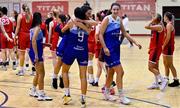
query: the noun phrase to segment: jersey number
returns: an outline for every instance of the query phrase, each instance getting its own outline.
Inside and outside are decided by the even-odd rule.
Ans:
[[[78,34],[78,40],[79,42],[83,42],[84,36],[84,32],[79,31]]]
[[[10,23],[8,19],[1,19],[1,20],[3,24],[4,25],[8,25]]]

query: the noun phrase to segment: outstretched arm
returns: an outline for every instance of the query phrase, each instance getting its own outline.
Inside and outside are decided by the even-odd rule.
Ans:
[[[126,32],[122,23],[122,21],[120,21],[121,25],[121,29],[122,33],[128,40],[132,42],[137,46],[139,47],[140,50],[142,47],[136,40],[135,40]]]

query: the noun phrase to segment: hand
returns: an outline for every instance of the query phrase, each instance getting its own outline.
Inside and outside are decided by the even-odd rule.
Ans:
[[[136,45],[140,48],[138,49],[142,49],[142,46],[139,44]]]
[[[108,48],[106,47],[104,48],[103,48],[105,55],[110,56],[110,52]]]
[[[151,50],[149,48],[148,53],[149,55]]]
[[[165,46],[163,44],[162,49],[163,51],[165,47]]]
[[[42,42],[43,46],[50,47],[53,45],[49,43],[43,43]]]
[[[14,40],[9,37],[7,37],[7,40],[11,42],[14,42],[12,41]]]

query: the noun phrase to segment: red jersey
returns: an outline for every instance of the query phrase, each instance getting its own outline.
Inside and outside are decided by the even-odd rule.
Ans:
[[[58,24],[56,20],[53,20],[54,27],[53,25],[52,30],[52,39],[54,35],[55,36],[58,36],[58,34],[59,33],[55,32],[55,29],[57,25]]]
[[[175,38],[175,29],[171,32],[171,36],[170,39],[167,45],[165,46],[165,49],[170,47],[171,48],[174,49],[175,40],[174,39]],[[167,35],[167,28],[165,32],[166,32]],[[164,38],[164,41],[165,41],[166,37]],[[170,22],[172,24],[172,22]],[[165,35],[165,36],[167,36]]]
[[[32,14],[30,17],[30,21],[28,23],[26,20],[26,15],[22,13],[22,15],[21,13],[22,17],[20,27],[20,32],[30,33],[29,32],[31,31],[29,31],[31,27],[32,23]]]
[[[95,41],[95,28],[93,26],[92,29],[88,37],[88,43],[91,42],[89,43],[94,43]]]
[[[152,31],[152,36],[150,41],[150,45],[149,49],[156,49],[154,48],[162,49],[163,42],[164,36],[164,29],[162,32]]]
[[[13,31],[13,24],[11,20],[6,16],[3,16],[1,19],[2,25],[3,23],[4,28],[7,33],[12,33]]]

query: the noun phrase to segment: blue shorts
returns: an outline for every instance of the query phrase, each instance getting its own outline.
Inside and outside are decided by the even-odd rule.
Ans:
[[[87,66],[88,64],[88,50],[76,50],[72,48],[74,47],[69,46],[71,47],[66,47],[66,48],[63,55],[62,59],[63,63],[67,64],[68,65],[72,65],[75,59],[77,59],[78,64],[81,66]]]
[[[67,41],[66,37],[63,37],[57,49],[56,54],[58,56],[62,58],[63,56],[64,51],[66,44],[66,39]]]
[[[43,60],[43,47],[41,43],[38,44],[37,42],[37,46],[39,46],[37,48],[38,52],[38,56],[39,62],[42,62]],[[31,60],[31,61],[33,64],[34,66],[35,62],[34,63],[35,60],[35,54],[33,48],[32,49],[32,44],[31,44],[29,52],[29,56]]]
[[[105,61],[108,67],[111,68],[120,64],[121,64],[120,59],[120,45],[117,46],[112,48],[109,48],[110,52],[110,56],[106,56],[104,53],[103,51]]]

